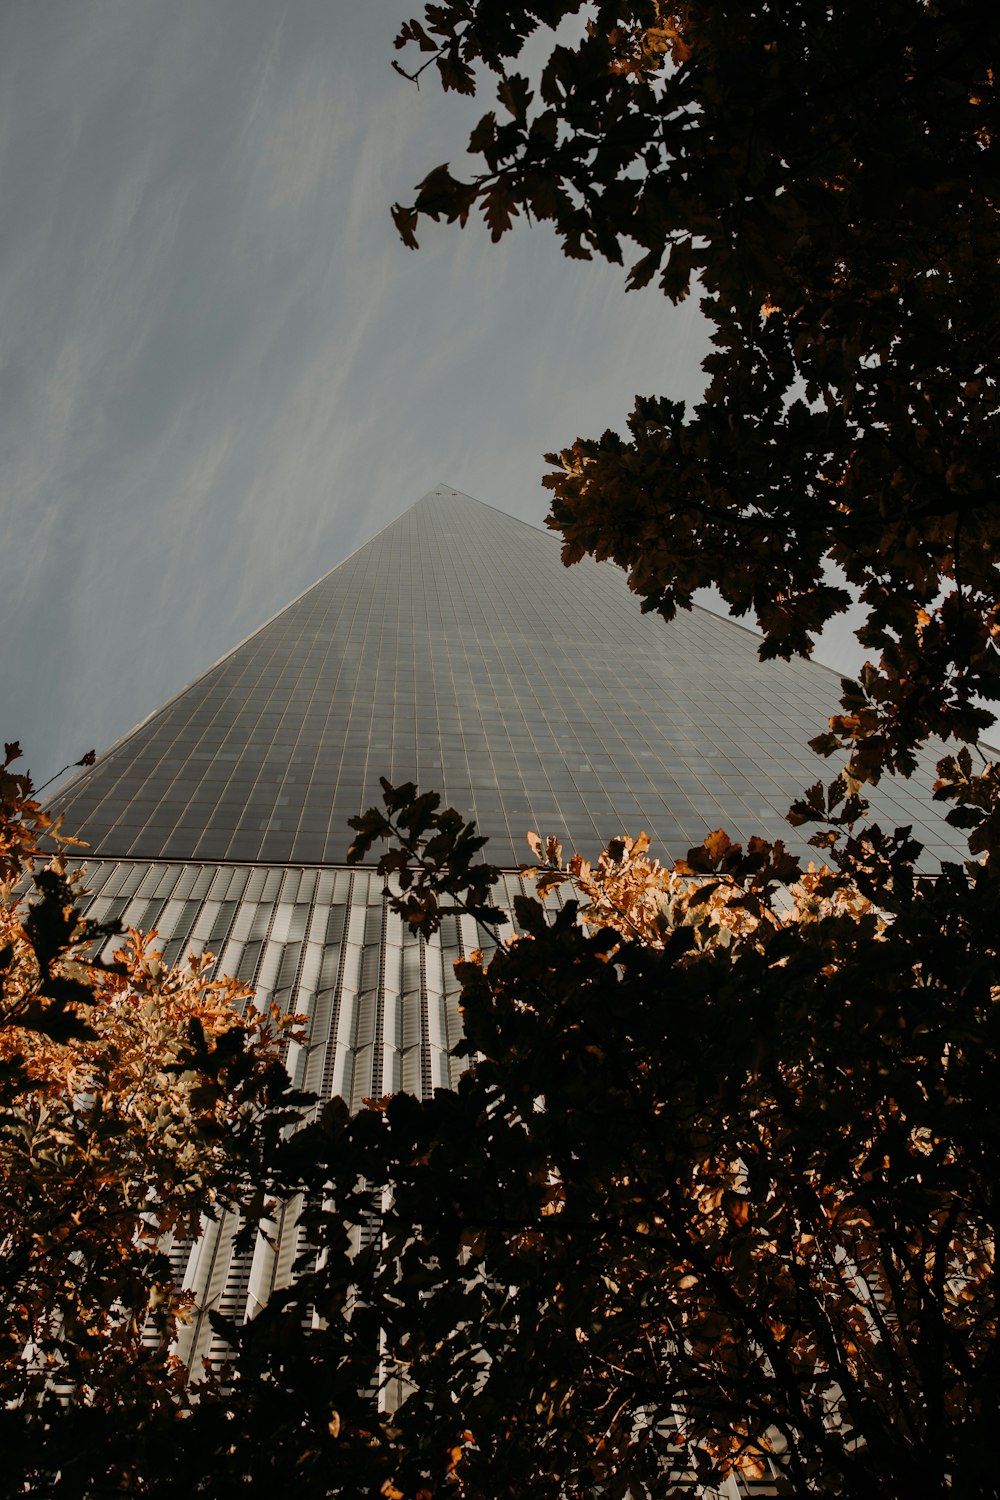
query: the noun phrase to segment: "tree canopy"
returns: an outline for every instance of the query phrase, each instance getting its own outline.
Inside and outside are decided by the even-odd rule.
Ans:
[[[93,960],[94,928],[81,927],[61,856],[34,872],[39,901],[5,911],[3,1170],[5,1448],[12,1491],[74,1496],[272,1493],[293,1469],[297,1495],[325,1497],[663,1496],[734,1473],[801,1495],[993,1494],[992,1436],[998,1408],[994,1248],[997,1130],[992,1104],[997,1050],[996,853],[916,879],[907,833],[849,832],[832,843],[830,868],[804,870],[779,843],[733,844],[720,830],[668,870],[652,859],[645,837],[615,839],[594,866],[533,835],[535,896],[519,898],[510,935],[474,828],[432,794],[384,783],[384,806],[356,818],[352,863],[389,841],[380,863],[401,913],[427,940],[450,911],[476,917],[485,946],[459,966],[469,1065],[456,1090],[371,1100],[360,1114],[289,1095],[268,1017],[236,1017],[231,984],[210,980],[205,958],[184,972],[162,969],[151,942],[134,933],[110,969]],[[242,1214],[241,1244],[252,1241],[280,1201],[297,1203],[303,1243],[294,1278],[244,1325],[210,1314],[233,1351],[224,1370],[186,1373],[168,1342],[187,1300],[170,1279],[162,1232],[230,1206]],[[6,774],[8,861],[36,861],[23,781]],[[54,901],[63,936],[46,951],[38,912]]]
[[[996,853],[915,881],[911,840],[873,830],[834,846],[832,867],[803,870],[779,844],[734,845],[720,830],[668,870],[651,859],[646,838],[614,840],[595,867],[533,837],[538,895],[516,904],[517,936],[460,966],[469,1068],[456,1093],[381,1101],[372,1115],[339,1122],[343,1141],[327,1153],[329,1224],[377,1213],[385,1238],[366,1301],[379,1307],[387,1374],[402,1374],[407,1395],[396,1412],[394,1493],[447,1494],[446,1455],[464,1496],[662,1496],[733,1473],[800,1495],[995,1494],[991,1434],[998,1403],[994,1248],[996,1123],[990,1102],[997,1054]],[[435,797],[385,785],[385,806],[356,821],[355,860],[388,838],[382,869],[403,881],[396,902],[415,928],[430,933],[452,901],[491,924],[483,901],[493,872],[477,863],[474,831]]]
[[[912,748],[931,735],[973,740],[994,718],[979,700],[998,696],[998,397],[995,353],[1000,306],[997,75],[1000,16],[989,0],[765,1],[761,3],[545,0],[515,6],[493,0],[444,0],[399,31],[408,77],[434,68],[444,89],[470,95],[494,82],[497,102],[468,137],[473,172],[457,178],[446,164],[426,175],[412,204],[393,210],[403,240],[413,247],[422,218],[464,223],[478,210],[498,240],[519,216],[551,223],[568,256],[627,263],[630,290],[654,283],[674,302],[695,291],[713,328],[704,395],[695,407],[653,395],[637,397],[626,439],[610,431],[550,454],[551,525],[562,532],[567,563],[587,553],[622,564],[644,606],[670,618],[701,587],[715,584],[734,613],[751,615],[764,634],[762,656],[809,653],[821,627],[855,596],[865,609],[859,638],[874,654],[868,670],[844,687],[843,704],[822,749],[849,748],[853,775],[868,781],[888,767],[913,768]]]
[[[99,955],[115,943],[116,929],[80,917],[84,878],[66,867],[74,846],[36,800],[29,775],[13,769],[21,748],[8,743],[0,778],[0,1431],[5,1446],[3,1493],[135,1493],[126,1486],[143,1483],[141,1455],[169,1442],[190,1406],[188,1372],[172,1352],[178,1323],[189,1315],[191,1298],[175,1282],[167,1251],[170,1237],[195,1237],[204,1218],[253,1201],[266,1157],[282,1127],[297,1116],[280,1055],[289,1020],[245,1005],[250,993],[230,980],[212,978],[210,954],[179,968],[164,966],[152,934],[127,933],[110,960]]]

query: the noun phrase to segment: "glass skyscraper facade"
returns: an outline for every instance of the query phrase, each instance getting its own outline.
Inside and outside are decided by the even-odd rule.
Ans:
[[[805,785],[832,772],[804,747],[837,706],[837,676],[812,662],[760,663],[754,634],[703,609],[668,624],[640,612],[617,568],[588,561],[565,570],[555,537],[440,486],[137,727],[61,793],[67,825],[103,857],[312,864],[340,864],[350,837],[346,819],[379,799],[379,776],[434,788],[489,835],[492,862],[514,868],[526,858],[525,831],[553,832],[585,854],[596,853],[615,833],[646,829],[662,856],[677,856],[719,825],[739,839],[755,834],[793,838],[783,814]],[[910,822],[933,855],[952,847],[948,832],[902,782],[876,795],[876,816],[890,824]]]
[[[349,817],[380,800],[379,776],[437,790],[489,836],[488,857],[506,870],[500,904],[512,903],[531,828],[591,857],[613,836],[645,830],[665,863],[721,826],[735,839],[762,833],[804,847],[783,816],[803,787],[833,772],[804,747],[838,705],[837,676],[812,662],[761,664],[752,632],[699,608],[670,624],[641,613],[619,570],[589,561],[563,569],[556,538],[440,485],[151,716],[56,794],[66,831],[87,841],[91,915],[158,931],[167,961],[207,950],[259,995],[308,1017],[309,1042],[287,1060],[296,1082],[324,1098],[340,1094],[351,1104],[401,1088],[418,1094],[453,1081],[460,1022],[452,961],[483,941],[470,919],[449,918],[432,943],[414,938],[391,912],[374,869],[345,867]],[[196,1243],[173,1246],[174,1267],[202,1310],[184,1332],[184,1357],[219,1354],[205,1311],[212,1307],[244,1318],[289,1276],[297,1248],[293,1213],[269,1242],[237,1255],[232,1223],[213,1224]],[[954,836],[909,783],[885,783],[872,799],[881,825],[910,824],[932,859],[961,850]],[[921,768],[924,786],[934,774],[930,757]]]

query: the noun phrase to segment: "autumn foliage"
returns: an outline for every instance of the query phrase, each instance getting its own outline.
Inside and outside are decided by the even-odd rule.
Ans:
[[[800,1495],[991,1494],[997,1397],[994,1245],[997,1021],[995,852],[916,878],[909,836],[835,825],[845,801],[834,791],[818,841],[830,863],[805,869],[778,843],[734,844],[720,831],[665,869],[642,838],[617,837],[593,865],[532,834],[534,894],[516,902],[514,932],[490,899],[495,876],[473,827],[431,795],[384,783],[384,805],[355,820],[354,862],[388,840],[381,862],[401,914],[429,939],[448,910],[475,915],[485,946],[459,966],[469,1067],[456,1090],[378,1100],[353,1118],[339,1099],[306,1114],[276,1074],[274,1029],[265,1017],[233,1027],[235,995],[197,963],[185,973],[161,969],[151,940],[132,935],[109,972],[92,963],[94,932],[72,926],[72,893],[60,888],[70,941],[48,971],[90,988],[55,1025],[16,1024],[4,1031],[5,1430],[13,1471],[31,1491],[71,1495],[273,1492],[293,1454],[297,1495],[318,1496],[655,1496],[736,1475]],[[162,1237],[226,1206],[240,1206],[250,1240],[281,1199],[297,1203],[305,1243],[295,1278],[244,1326],[212,1318],[233,1349],[228,1367],[192,1386],[168,1348],[186,1300],[171,1281]],[[29,914],[7,911],[9,1000],[21,1018],[46,999]]]
[[[389,1369],[395,1358],[411,1392],[394,1419],[406,1441],[396,1483],[407,1496],[428,1485],[435,1455],[462,1443],[462,1495],[659,1495],[733,1472],[798,1495],[993,1494],[992,1434],[998,1398],[994,1245],[996,1123],[991,1101],[998,1040],[994,855],[918,880],[907,835],[833,831],[828,867],[802,869],[779,844],[734,845],[720,830],[668,869],[651,859],[646,838],[614,840],[595,866],[532,837],[538,898],[522,898],[515,913],[518,934],[460,966],[470,1069],[455,1095],[391,1100],[379,1115],[382,1144],[359,1155],[357,1169],[383,1206],[382,1320]],[[467,846],[469,830],[414,789],[385,787],[385,807],[358,820],[357,858],[383,837],[409,849],[411,881],[396,901],[414,926],[429,931],[438,915],[423,886],[477,904],[482,870],[458,855],[441,881],[442,842]],[[371,1141],[371,1122],[343,1123],[346,1138]],[[349,1193],[333,1211],[351,1213]]]
[[[114,930],[82,919],[78,910],[85,877],[67,873],[65,850],[73,846],[34,798],[30,778],[12,769],[20,748],[9,744],[0,777],[0,978],[0,1429],[4,1437],[7,1492],[88,1494],[96,1473],[124,1477],[135,1464],[134,1444],[171,1431],[188,1402],[188,1373],[170,1351],[178,1323],[191,1313],[190,1298],[175,1282],[167,1253],[171,1237],[196,1237],[203,1220],[248,1197],[262,1150],[286,1118],[287,1081],[279,1059],[284,1020],[257,1011],[236,983],[212,978],[210,954],[177,969],[163,966],[153,934],[127,933],[109,961],[96,952],[114,941]]]

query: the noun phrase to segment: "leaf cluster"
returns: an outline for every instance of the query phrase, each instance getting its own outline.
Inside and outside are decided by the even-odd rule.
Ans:
[[[998,400],[995,352],[1000,266],[997,81],[1000,16],[985,0],[785,1],[735,7],[713,0],[644,0],[582,7],[577,0],[513,6],[490,0],[431,4],[396,40],[438,70],[443,87],[471,95],[492,74],[499,107],[482,117],[467,145],[477,171],[462,181],[441,165],[421,182],[412,205],[394,210],[401,237],[412,247],[422,218],[464,223],[478,209],[498,239],[519,215],[550,222],[568,256],[631,262],[629,289],[655,283],[675,303],[697,286],[713,334],[702,400],[692,407],[657,396],[637,397],[626,438],[610,431],[550,455],[551,516],[570,564],[587,553],[621,564],[642,604],[668,618],[713,584],[736,615],[751,614],[763,633],[762,657],[808,654],[820,630],[855,597],[865,609],[859,638],[875,658],[860,679],[848,683],[825,750],[846,750],[854,778],[875,781],[884,769],[913,770],[913,748],[931,735],[974,740],[994,719],[982,702],[998,696],[997,536]]]
[[[39,808],[29,776],[9,770],[19,750],[10,745],[0,780],[0,843],[5,881],[0,891],[0,1421],[5,1453],[4,1493],[139,1493],[142,1453],[170,1436],[192,1407],[186,1371],[170,1350],[180,1322],[190,1315],[190,1298],[175,1282],[167,1252],[172,1238],[197,1237],[205,1220],[242,1204],[250,1211],[261,1159],[299,1117],[303,1101],[291,1093],[280,1057],[294,1020],[246,1006],[250,994],[232,980],[212,978],[212,956],[205,953],[182,968],[164,966],[153,934],[131,931],[109,963],[96,956],[115,929],[80,919],[81,875],[68,875],[58,825]]]
[[[538,896],[519,903],[517,937],[458,965],[470,1066],[456,1091],[379,1101],[353,1120],[339,1104],[289,1142],[287,1167],[306,1196],[311,1262],[301,1279],[239,1336],[272,1379],[302,1360],[331,1394],[322,1363],[362,1326],[378,1339],[390,1418],[352,1430],[344,1420],[322,1451],[329,1461],[348,1431],[379,1455],[384,1494],[417,1497],[659,1495],[733,1472],[809,1495],[992,1494],[991,1444],[997,1397],[994,1241],[996,1122],[990,1107],[997,1052],[998,953],[988,916],[998,898],[995,859],[947,867],[937,880],[901,879],[906,842],[852,834],[833,868],[802,870],[779,845],[736,846],[718,832],[668,870],[650,858],[646,838],[615,840],[593,866],[532,835]],[[305,1309],[321,1311],[325,1333],[296,1344]],[[351,1260],[348,1228],[367,1228],[374,1252]],[[309,1470],[317,1494],[339,1494],[338,1480]],[[406,802],[387,787],[394,822],[407,826]],[[440,882],[459,904],[463,878]]]
[[[490,900],[491,892],[499,871],[478,857],[487,842],[454,808],[440,809],[441,797],[436,791],[419,794],[413,782],[395,786],[381,777],[384,809],[371,808],[348,822],[356,835],[347,853],[348,864],[365,862],[377,841],[392,841],[377,863],[377,872],[387,878],[392,908],[405,919],[412,930],[430,938],[439,928],[443,917],[466,911],[479,922],[490,925],[502,920],[503,914]],[[456,897],[450,904],[441,905],[442,893]]]

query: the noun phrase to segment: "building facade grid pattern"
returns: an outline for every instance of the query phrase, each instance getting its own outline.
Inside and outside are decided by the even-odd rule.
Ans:
[[[466,916],[444,918],[440,932],[428,941],[414,934],[390,908],[384,879],[370,869],[197,865],[178,862],[103,860],[85,866],[83,910],[87,918],[156,933],[167,963],[211,953],[218,959],[213,973],[240,979],[254,990],[252,1004],[302,1016],[302,1041],[290,1044],[285,1062],[294,1085],[317,1096],[317,1106],[338,1095],[357,1111],[366,1099],[401,1090],[426,1097],[437,1087],[454,1087],[464,1063],[453,1054],[462,1032],[454,963],[477,947],[489,951],[495,939]],[[176,1282],[196,1295],[195,1316],[181,1331],[177,1353],[196,1370],[202,1359],[224,1361],[227,1347],[213,1330],[207,1314],[213,1309],[238,1322],[252,1315],[276,1286],[286,1284],[302,1247],[295,1202],[284,1206],[270,1236],[245,1254],[235,1251],[236,1220],[231,1213],[206,1223],[199,1239],[167,1245]],[[510,914],[515,897],[529,888],[519,876],[505,874],[496,892],[498,904]],[[111,937],[100,952],[109,959],[124,939]]]
[[[556,538],[440,486],[172,700],[63,790],[67,826],[103,855],[264,862],[342,863],[350,840],[348,819],[379,799],[379,776],[438,791],[489,836],[492,862],[513,869],[527,857],[526,832],[551,833],[590,858],[617,834],[647,831],[662,859],[678,857],[720,825],[739,840],[759,833],[805,847],[785,822],[786,809],[804,787],[836,770],[804,748],[838,706],[837,676],[807,661],[760,663],[757,637],[730,621],[699,608],[669,624],[641,614],[618,569],[589,561],[565,570]],[[875,816],[885,825],[911,824],[933,860],[958,847],[945,824],[902,782],[885,782],[873,796]],[[919,779],[933,779],[933,756],[927,756]]]

